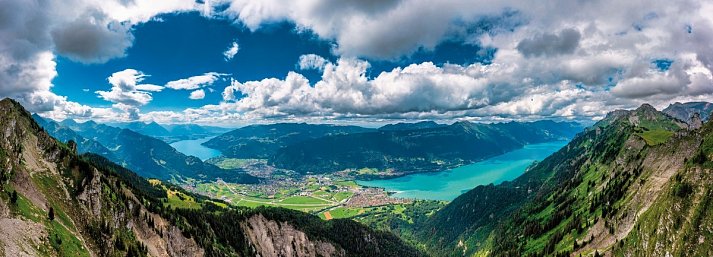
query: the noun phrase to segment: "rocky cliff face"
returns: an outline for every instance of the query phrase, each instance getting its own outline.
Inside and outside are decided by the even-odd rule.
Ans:
[[[311,241],[305,233],[296,229],[291,225],[285,222],[280,223],[267,219],[261,215],[255,215],[240,224],[252,246],[259,256],[266,257],[287,256],[306,257],[325,256],[323,257],[340,256],[345,256],[345,251],[337,248],[333,245],[327,242],[317,240]]]

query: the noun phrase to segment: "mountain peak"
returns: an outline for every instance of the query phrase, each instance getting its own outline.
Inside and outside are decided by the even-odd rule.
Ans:
[[[60,123],[67,126],[73,126],[78,125],[78,122],[70,118],[68,118],[64,120]]]
[[[14,121],[17,122],[21,120],[24,120],[29,123],[27,125],[33,128],[39,128],[39,126],[34,119],[32,114],[27,111],[20,103],[13,99],[9,98],[6,98],[0,101],[0,116],[2,121],[16,120]]]
[[[645,103],[636,109],[637,112],[645,111],[643,112],[658,112],[658,110],[651,105],[647,103]]]
[[[21,110],[26,112],[26,110],[24,108],[20,103],[13,99],[9,98],[4,98],[4,99],[0,101],[0,106],[2,106],[5,110],[5,108],[13,110]]]

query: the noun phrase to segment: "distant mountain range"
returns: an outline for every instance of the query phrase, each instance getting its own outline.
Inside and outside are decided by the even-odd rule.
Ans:
[[[161,125],[155,122],[146,123],[142,122],[130,122],[128,123],[112,123],[106,124],[111,126],[128,129],[144,135],[151,136],[169,142],[188,139],[193,139],[219,135],[227,132],[233,129],[211,126],[204,126],[192,124],[173,124]]]
[[[303,173],[325,173],[348,169],[368,168],[382,170],[389,169],[400,175],[408,173],[432,171],[469,163],[520,148],[526,144],[558,140],[565,140],[572,137],[584,127],[575,122],[563,122],[543,121],[527,123],[516,122],[492,124],[481,124],[465,122],[459,122],[449,125],[427,122],[391,124],[375,129],[351,126],[320,125],[300,123],[286,123],[266,125],[255,125],[237,129],[209,140],[204,145],[221,151],[225,156],[233,158],[255,158],[266,159],[276,167],[293,170]]]
[[[677,102],[670,105],[661,112],[668,114],[673,117],[683,121],[689,122],[695,113],[698,113],[702,121],[707,121],[713,111],[713,103],[705,102],[695,102],[681,103]]]
[[[355,126],[344,126],[317,124],[295,123],[277,123],[279,124],[259,125],[253,125],[239,128],[216,137],[202,144],[208,147],[219,150],[227,157],[236,158],[269,158],[275,154],[277,150],[289,145],[330,135],[335,135],[359,133],[374,131],[372,129]]]
[[[377,130],[386,131],[410,130],[412,130],[425,129],[443,127],[448,125],[444,124],[440,124],[433,121],[421,121],[423,122],[409,123],[404,123],[388,124],[381,127]]]
[[[424,127],[423,123],[412,125],[394,125],[377,131],[339,135],[330,135],[315,139],[307,140],[288,145],[278,150],[270,162],[277,167],[294,170],[303,173],[323,173],[349,169],[367,168],[381,170],[393,170],[392,174],[400,175],[410,173],[434,171],[466,164],[521,148],[526,144],[569,139],[583,129],[579,124],[566,122],[538,121],[530,123],[512,122],[508,123],[486,124],[459,122],[449,125],[437,125],[433,123]]]
[[[257,179],[240,170],[223,170],[211,164],[202,162],[198,157],[188,156],[176,150],[164,141],[129,130],[110,126],[90,121],[79,123],[73,120],[65,120],[59,123],[33,115],[34,120],[53,136],[65,142],[71,140],[76,141],[79,153],[85,153],[90,152],[98,154],[134,171],[144,177],[151,178],[158,178],[164,180],[178,179],[182,177],[211,180],[217,178],[221,178],[227,181],[246,183],[256,183]]]

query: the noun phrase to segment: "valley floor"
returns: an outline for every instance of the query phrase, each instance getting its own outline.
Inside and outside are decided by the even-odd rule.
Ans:
[[[245,184],[229,183],[220,179],[212,182],[198,181],[189,179],[176,182],[185,189],[198,194],[225,201],[234,205],[250,207],[265,206],[280,207],[312,213],[324,219],[345,218],[368,215],[377,212],[382,212],[388,209],[397,212],[403,209],[403,205],[413,202],[413,200],[390,197],[390,193],[381,188],[371,188],[358,185],[349,173],[322,174],[301,176],[290,171],[276,169],[267,165],[264,160],[219,158],[211,161],[219,167],[228,169],[235,168],[245,168],[253,175],[265,179],[260,184]]]

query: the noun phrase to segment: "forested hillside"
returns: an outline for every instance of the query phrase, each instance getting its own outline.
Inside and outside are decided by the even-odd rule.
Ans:
[[[512,122],[507,123],[485,124],[465,122],[458,122],[451,125],[441,126],[429,123],[395,126],[373,132],[332,135],[288,145],[278,150],[270,162],[278,167],[305,173],[322,173],[342,170],[367,168],[381,170],[391,170],[400,174],[434,171],[470,163],[517,149],[527,144],[569,139],[582,129],[577,123],[539,121],[530,123]]]
[[[216,137],[204,143],[205,146],[219,150],[227,157],[236,158],[267,158],[273,156],[277,150],[288,145],[325,136],[366,132],[374,130],[355,126],[341,126],[321,124],[291,123],[276,123],[278,124],[260,125],[251,125],[231,131]]]

